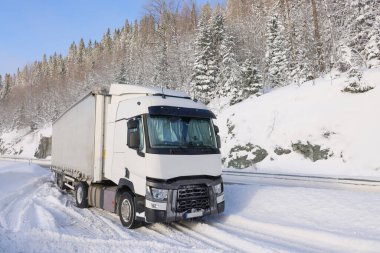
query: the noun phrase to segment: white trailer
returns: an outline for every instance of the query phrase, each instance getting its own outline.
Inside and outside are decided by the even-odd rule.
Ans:
[[[90,206],[101,208],[118,214],[123,225],[129,228],[134,228],[142,222],[168,222],[224,212],[224,197],[221,170],[218,129],[213,123],[214,114],[199,102],[192,100],[186,94],[166,89],[119,84],[112,84],[109,91],[93,91],[60,116],[53,124],[52,169],[55,173],[57,185],[62,189],[74,189],[77,206],[83,208]]]

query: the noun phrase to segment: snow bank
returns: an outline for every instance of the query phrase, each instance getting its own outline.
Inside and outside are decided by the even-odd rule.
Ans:
[[[249,143],[260,146],[268,152],[268,156],[252,168],[259,171],[313,174],[331,174],[347,176],[380,176],[380,157],[378,151],[378,146],[380,142],[380,86],[368,92],[361,94],[350,94],[341,92],[345,84],[345,75],[331,80],[329,76],[315,80],[305,83],[300,86],[292,85],[277,89],[260,97],[252,97],[231,107],[227,107],[218,114],[217,124],[220,128],[223,141],[222,146],[222,157],[228,157],[231,149],[237,145],[245,145]],[[331,156],[326,160],[319,160],[314,162],[293,151],[289,154],[278,155],[273,152],[277,147],[292,150],[292,144],[299,142],[320,145],[322,149],[328,149]],[[380,69],[372,69],[364,71],[364,79],[367,83],[376,87],[380,79]]]

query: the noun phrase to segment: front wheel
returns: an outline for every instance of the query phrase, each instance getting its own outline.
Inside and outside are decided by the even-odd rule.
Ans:
[[[76,185],[75,190],[75,192],[76,206],[80,208],[87,208],[88,206],[88,186],[86,182],[80,182]]]
[[[123,192],[120,197],[118,203],[118,212],[122,225],[128,228],[129,229],[133,229],[139,226],[140,224],[139,222],[135,220],[135,210],[134,197],[128,192]]]

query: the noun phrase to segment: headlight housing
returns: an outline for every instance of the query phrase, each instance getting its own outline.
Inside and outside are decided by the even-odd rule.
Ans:
[[[220,183],[218,184],[213,186],[214,190],[214,193],[217,194],[221,194],[223,191],[223,187],[222,183]]]
[[[162,200],[167,200],[168,194],[168,190],[166,189],[160,189],[147,186],[147,194],[151,195],[154,200],[159,200],[164,201]]]

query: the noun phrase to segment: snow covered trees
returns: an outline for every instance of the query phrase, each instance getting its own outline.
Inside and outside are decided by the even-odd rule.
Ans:
[[[356,93],[363,93],[368,91],[374,88],[375,87],[366,84],[362,79],[362,73],[358,68],[352,67],[354,68],[351,68],[348,74],[348,78],[346,82],[347,83],[346,87],[341,91],[343,92]]]
[[[325,67],[326,64],[322,64],[318,55],[317,48],[321,49],[317,42],[315,40],[315,35],[320,33],[314,33],[312,27],[314,26],[313,22],[314,18],[310,20],[310,15],[311,11],[309,7],[310,4],[306,1],[296,0],[288,4],[286,10],[286,21],[285,36],[289,43],[289,75],[290,81],[299,84],[299,85],[306,81],[311,80],[316,76],[320,69]]]
[[[126,74],[127,76],[125,65],[124,63],[121,63],[119,71],[116,76],[115,80],[117,83],[126,84],[127,82],[127,78]]]
[[[225,31],[223,14],[217,10],[211,15],[210,21],[206,23],[204,17],[201,18],[198,28],[198,32],[196,40],[196,55],[193,70],[192,84],[194,93],[205,102],[217,96],[224,97],[230,97],[235,100],[241,87],[241,78],[240,67],[236,57],[236,52],[235,38]]]
[[[192,83],[192,89],[195,94],[205,102],[207,102],[215,96],[216,81],[218,69],[217,62],[217,56],[215,50],[213,46],[212,35],[210,27],[207,21],[204,17],[201,17],[198,27],[198,31],[195,44],[196,46],[195,60],[193,70]]]
[[[378,15],[380,14],[380,2],[377,0],[364,0],[366,1],[353,0],[346,6],[349,6],[349,32],[346,39],[348,51],[348,60],[350,67],[346,81],[347,85],[342,91],[344,92],[357,93],[362,93],[373,89],[374,87],[366,84],[362,79],[362,73],[360,68],[364,66],[369,68],[379,66],[380,64],[380,19]]]
[[[365,52],[367,64],[368,67],[371,68],[380,66],[380,16],[377,16],[371,30],[368,35],[369,39],[365,47]]]
[[[241,67],[242,89],[241,88],[242,94],[242,98],[244,99],[250,96],[251,95],[256,94],[260,95],[260,91],[263,87],[262,81],[262,77],[258,70],[253,64],[252,60],[250,59],[246,59],[244,63],[243,63]]]
[[[364,0],[366,1],[352,0],[349,6],[350,10],[349,21],[348,45],[352,51],[352,55],[357,57],[352,59],[352,66],[365,65],[370,65],[367,67],[373,67],[378,65],[378,60],[380,44],[379,36],[380,37],[379,27],[380,3],[378,0]]]
[[[221,48],[220,48],[222,59],[221,65],[220,70],[221,68],[220,77],[220,86],[219,93],[221,96],[232,97],[235,99],[235,97],[239,96],[238,92],[240,91],[241,85],[241,76],[240,67],[236,59],[234,38],[230,35],[225,35],[222,41]]]
[[[289,49],[288,44],[284,35],[284,27],[280,18],[278,14],[274,13],[268,20],[267,29],[267,47],[265,59],[266,61],[266,83],[270,88],[278,87],[286,85],[289,77],[289,63],[288,59],[289,55]]]
[[[3,97],[7,96],[11,89],[11,85],[12,81],[11,76],[10,74],[5,74],[4,81],[3,79],[1,94],[0,98],[5,98]]]
[[[215,97],[222,96],[228,97],[235,103],[252,95],[291,83],[299,84],[318,77],[334,68],[342,72],[350,71],[347,86],[354,87],[354,83],[364,86],[359,71],[365,67],[374,68],[380,66],[380,0],[302,0],[258,1],[227,0],[225,6],[212,8],[209,3],[198,7],[195,2],[179,1],[151,0],[149,10],[140,20],[128,21],[119,29],[112,30],[108,29],[100,39],[86,42],[82,39],[69,45],[68,54],[63,56],[59,54],[48,55],[22,68],[15,74],[4,74],[0,96],[0,107],[8,109],[0,111],[0,125],[6,125],[13,120],[6,117],[8,113],[16,113],[21,104],[13,103],[14,100],[24,101],[25,121],[33,121],[38,124],[51,120],[86,92],[94,87],[105,86],[115,81],[130,84],[167,87],[184,90],[206,102]]]

